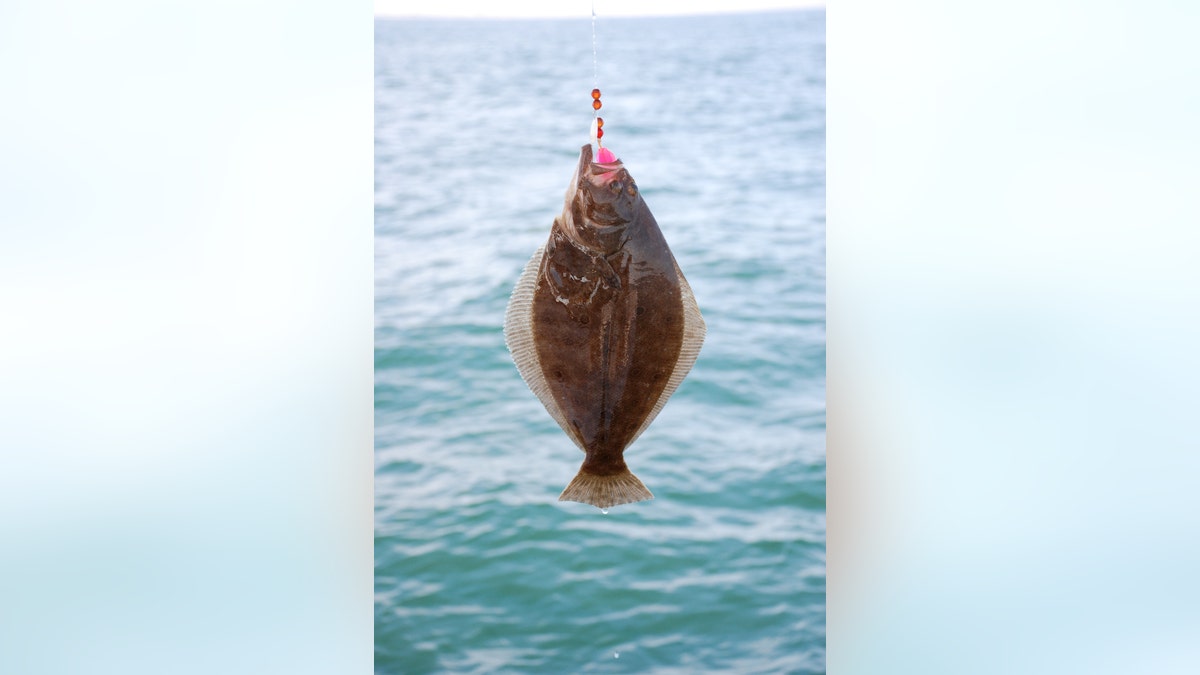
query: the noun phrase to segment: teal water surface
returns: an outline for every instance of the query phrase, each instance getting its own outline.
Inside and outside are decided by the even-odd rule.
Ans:
[[[693,371],[653,424],[626,453],[627,462],[657,498],[609,510],[556,500],[583,458],[525,386],[505,349],[502,327],[508,296],[530,254],[546,239],[591,124],[592,52],[590,20],[378,20],[376,24],[376,540],[376,672],[569,673],[825,672],[825,603],[824,10],[684,18],[598,19],[598,83],[603,92],[606,142],[632,173],[696,295],[709,331]]]

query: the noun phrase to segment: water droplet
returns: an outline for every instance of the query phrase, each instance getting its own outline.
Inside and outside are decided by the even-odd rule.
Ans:
[[[608,511],[609,510],[601,508],[602,514],[608,515]]]
[[[614,652],[614,659],[620,658],[619,657],[619,652]]]

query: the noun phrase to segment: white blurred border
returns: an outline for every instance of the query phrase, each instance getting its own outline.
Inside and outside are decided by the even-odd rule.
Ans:
[[[217,2],[174,4],[136,1],[9,3],[0,12],[0,579],[0,673],[367,673],[372,661],[372,9],[370,3]]]
[[[1108,3],[1048,2],[967,3],[929,0],[832,2],[828,12],[828,155],[829,673],[1192,673],[1200,665],[1200,436],[1196,432],[1200,386],[1200,170],[1200,55],[1195,38],[1200,6],[1189,2]]]

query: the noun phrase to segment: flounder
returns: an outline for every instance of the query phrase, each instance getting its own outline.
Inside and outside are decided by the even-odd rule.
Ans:
[[[654,498],[652,494],[624,463],[624,452],[650,424],[696,362],[706,329],[695,299],[656,222],[623,163],[603,147],[594,163],[591,144],[583,146],[574,176],[568,188],[562,213],[554,220],[547,243],[535,252],[513,290],[505,321],[505,341],[523,379],[567,435],[586,453],[580,470],[560,496],[559,501],[578,501],[602,508]]]

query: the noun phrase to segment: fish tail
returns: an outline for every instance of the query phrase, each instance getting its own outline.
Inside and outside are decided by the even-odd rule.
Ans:
[[[626,469],[620,473],[609,475],[594,475],[581,470],[559,496],[559,501],[571,501],[590,504],[603,509],[617,505],[653,499],[653,495],[635,475]]]

